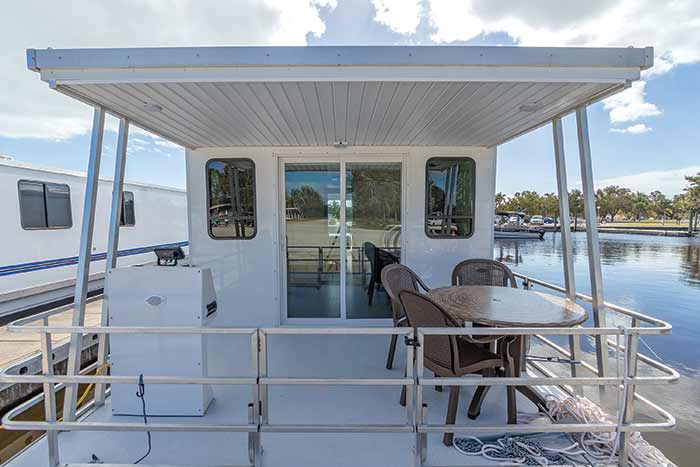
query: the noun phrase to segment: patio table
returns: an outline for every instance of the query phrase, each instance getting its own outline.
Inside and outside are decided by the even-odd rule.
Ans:
[[[437,303],[459,323],[472,323],[477,326],[498,327],[575,327],[588,319],[588,312],[574,301],[547,293],[515,288],[492,286],[454,286],[433,289],[426,294]],[[524,368],[523,364],[526,336],[512,336],[512,337],[499,347],[503,358],[511,362],[512,375],[520,376]],[[480,406],[487,388],[482,386],[475,391],[474,400],[469,410],[470,418],[475,418],[480,410]],[[517,389],[536,404],[541,406],[544,402],[539,394],[527,386],[518,386]],[[508,423],[517,423],[517,409],[514,394],[508,394]]]

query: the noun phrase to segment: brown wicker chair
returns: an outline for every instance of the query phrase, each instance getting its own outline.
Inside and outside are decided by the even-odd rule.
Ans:
[[[515,276],[509,268],[501,262],[490,259],[470,259],[461,262],[454,267],[452,274],[452,286],[465,285],[479,285],[500,286],[517,288],[517,284]]]
[[[481,373],[487,375],[494,375],[496,369],[504,365],[503,359],[482,346],[468,342],[455,336],[439,336],[434,335],[425,337],[424,360],[425,367],[440,377],[459,377],[469,374]],[[408,325],[415,328],[420,327],[459,327],[458,323],[453,320],[439,305],[427,297],[410,290],[402,290],[399,294],[399,299],[405,313]],[[455,424],[459,398],[460,386],[450,386],[448,409],[446,419],[446,425]],[[445,432],[443,439],[443,443],[448,446],[452,445],[453,433]],[[405,403],[406,386],[402,391],[401,402]]]
[[[399,264],[391,264],[384,267],[381,272],[381,282],[390,299],[392,308],[392,316],[395,327],[407,326],[405,315],[398,297],[399,292],[404,289],[419,292],[421,288],[425,293],[431,289],[424,283],[416,273],[406,266]],[[398,335],[392,335],[390,345],[386,366],[387,369],[392,369]]]
[[[372,304],[374,292],[378,285],[382,285],[381,272],[387,265],[399,263],[399,258],[393,254],[383,249],[379,248],[371,242],[365,242],[363,245],[363,250],[366,257],[370,264],[370,278],[368,286],[368,305]]]

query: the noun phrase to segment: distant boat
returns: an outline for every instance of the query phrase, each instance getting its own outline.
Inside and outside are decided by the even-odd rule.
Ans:
[[[541,226],[530,226],[525,222],[526,214],[521,212],[503,211],[498,211],[494,223],[494,239],[544,239],[545,229]]]

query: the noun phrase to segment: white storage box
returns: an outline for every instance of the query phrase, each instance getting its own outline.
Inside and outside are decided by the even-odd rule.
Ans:
[[[109,326],[168,327],[205,327],[213,318],[216,312],[216,299],[210,269],[183,266],[169,267],[153,266],[112,269],[109,279]],[[110,362],[112,375],[203,377],[208,376],[206,349],[207,335],[197,334],[112,334],[110,338]],[[145,385],[146,413],[151,416],[203,416],[213,399],[212,389],[207,385]],[[112,412],[117,415],[142,415],[141,400],[136,396],[137,384],[114,384],[111,390],[111,400]]]

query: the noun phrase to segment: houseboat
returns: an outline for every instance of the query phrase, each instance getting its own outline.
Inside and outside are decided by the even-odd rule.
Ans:
[[[640,393],[639,388],[678,381],[678,372],[637,351],[640,335],[670,333],[670,324],[605,301],[596,224],[587,225],[592,296],[581,294],[574,284],[562,118],[575,112],[586,217],[596,217],[587,107],[630,86],[653,62],[652,48],[554,48],[431,46],[343,47],[219,47],[61,50],[27,50],[28,67],[56,91],[94,108],[78,268],[79,278],[91,273],[92,229],[109,229],[108,255],[115,255],[122,185],[116,180],[109,225],[97,225],[94,211],[105,113],[120,118],[119,146],[126,145],[131,123],[186,148],[189,264],[135,268],[106,263],[103,326],[84,326],[87,284],[77,281],[71,326],[49,323],[50,311],[12,323],[10,332],[39,334],[43,351],[42,366],[36,372],[5,370],[0,378],[9,384],[42,384],[42,393],[6,413],[2,422],[7,430],[40,430],[48,433],[7,463],[8,467],[145,463],[161,465],[344,466],[502,465],[506,461],[533,462],[534,447],[553,442],[536,457],[551,464],[663,465],[664,455],[644,441],[643,434],[673,429],[673,415]],[[546,125],[552,127],[560,205],[564,276],[560,285],[513,275],[492,259],[473,269],[477,276],[492,267],[504,273],[489,285],[470,285],[454,267],[464,260],[493,258],[496,164],[499,145]],[[67,371],[55,375],[50,334],[71,333]],[[81,338],[94,335],[100,346],[95,361],[81,365]],[[412,271],[391,299],[387,270]],[[454,325],[447,310],[471,306],[475,316]],[[533,450],[520,459],[509,458],[505,445]],[[19,415],[43,403],[44,414],[33,418]],[[163,261],[181,256],[173,248],[157,251]],[[94,397],[77,385],[95,383]],[[482,311],[500,309],[485,322]],[[405,288],[431,289],[424,296]],[[438,296],[455,298],[437,306]],[[559,314],[543,322],[550,310]]]

